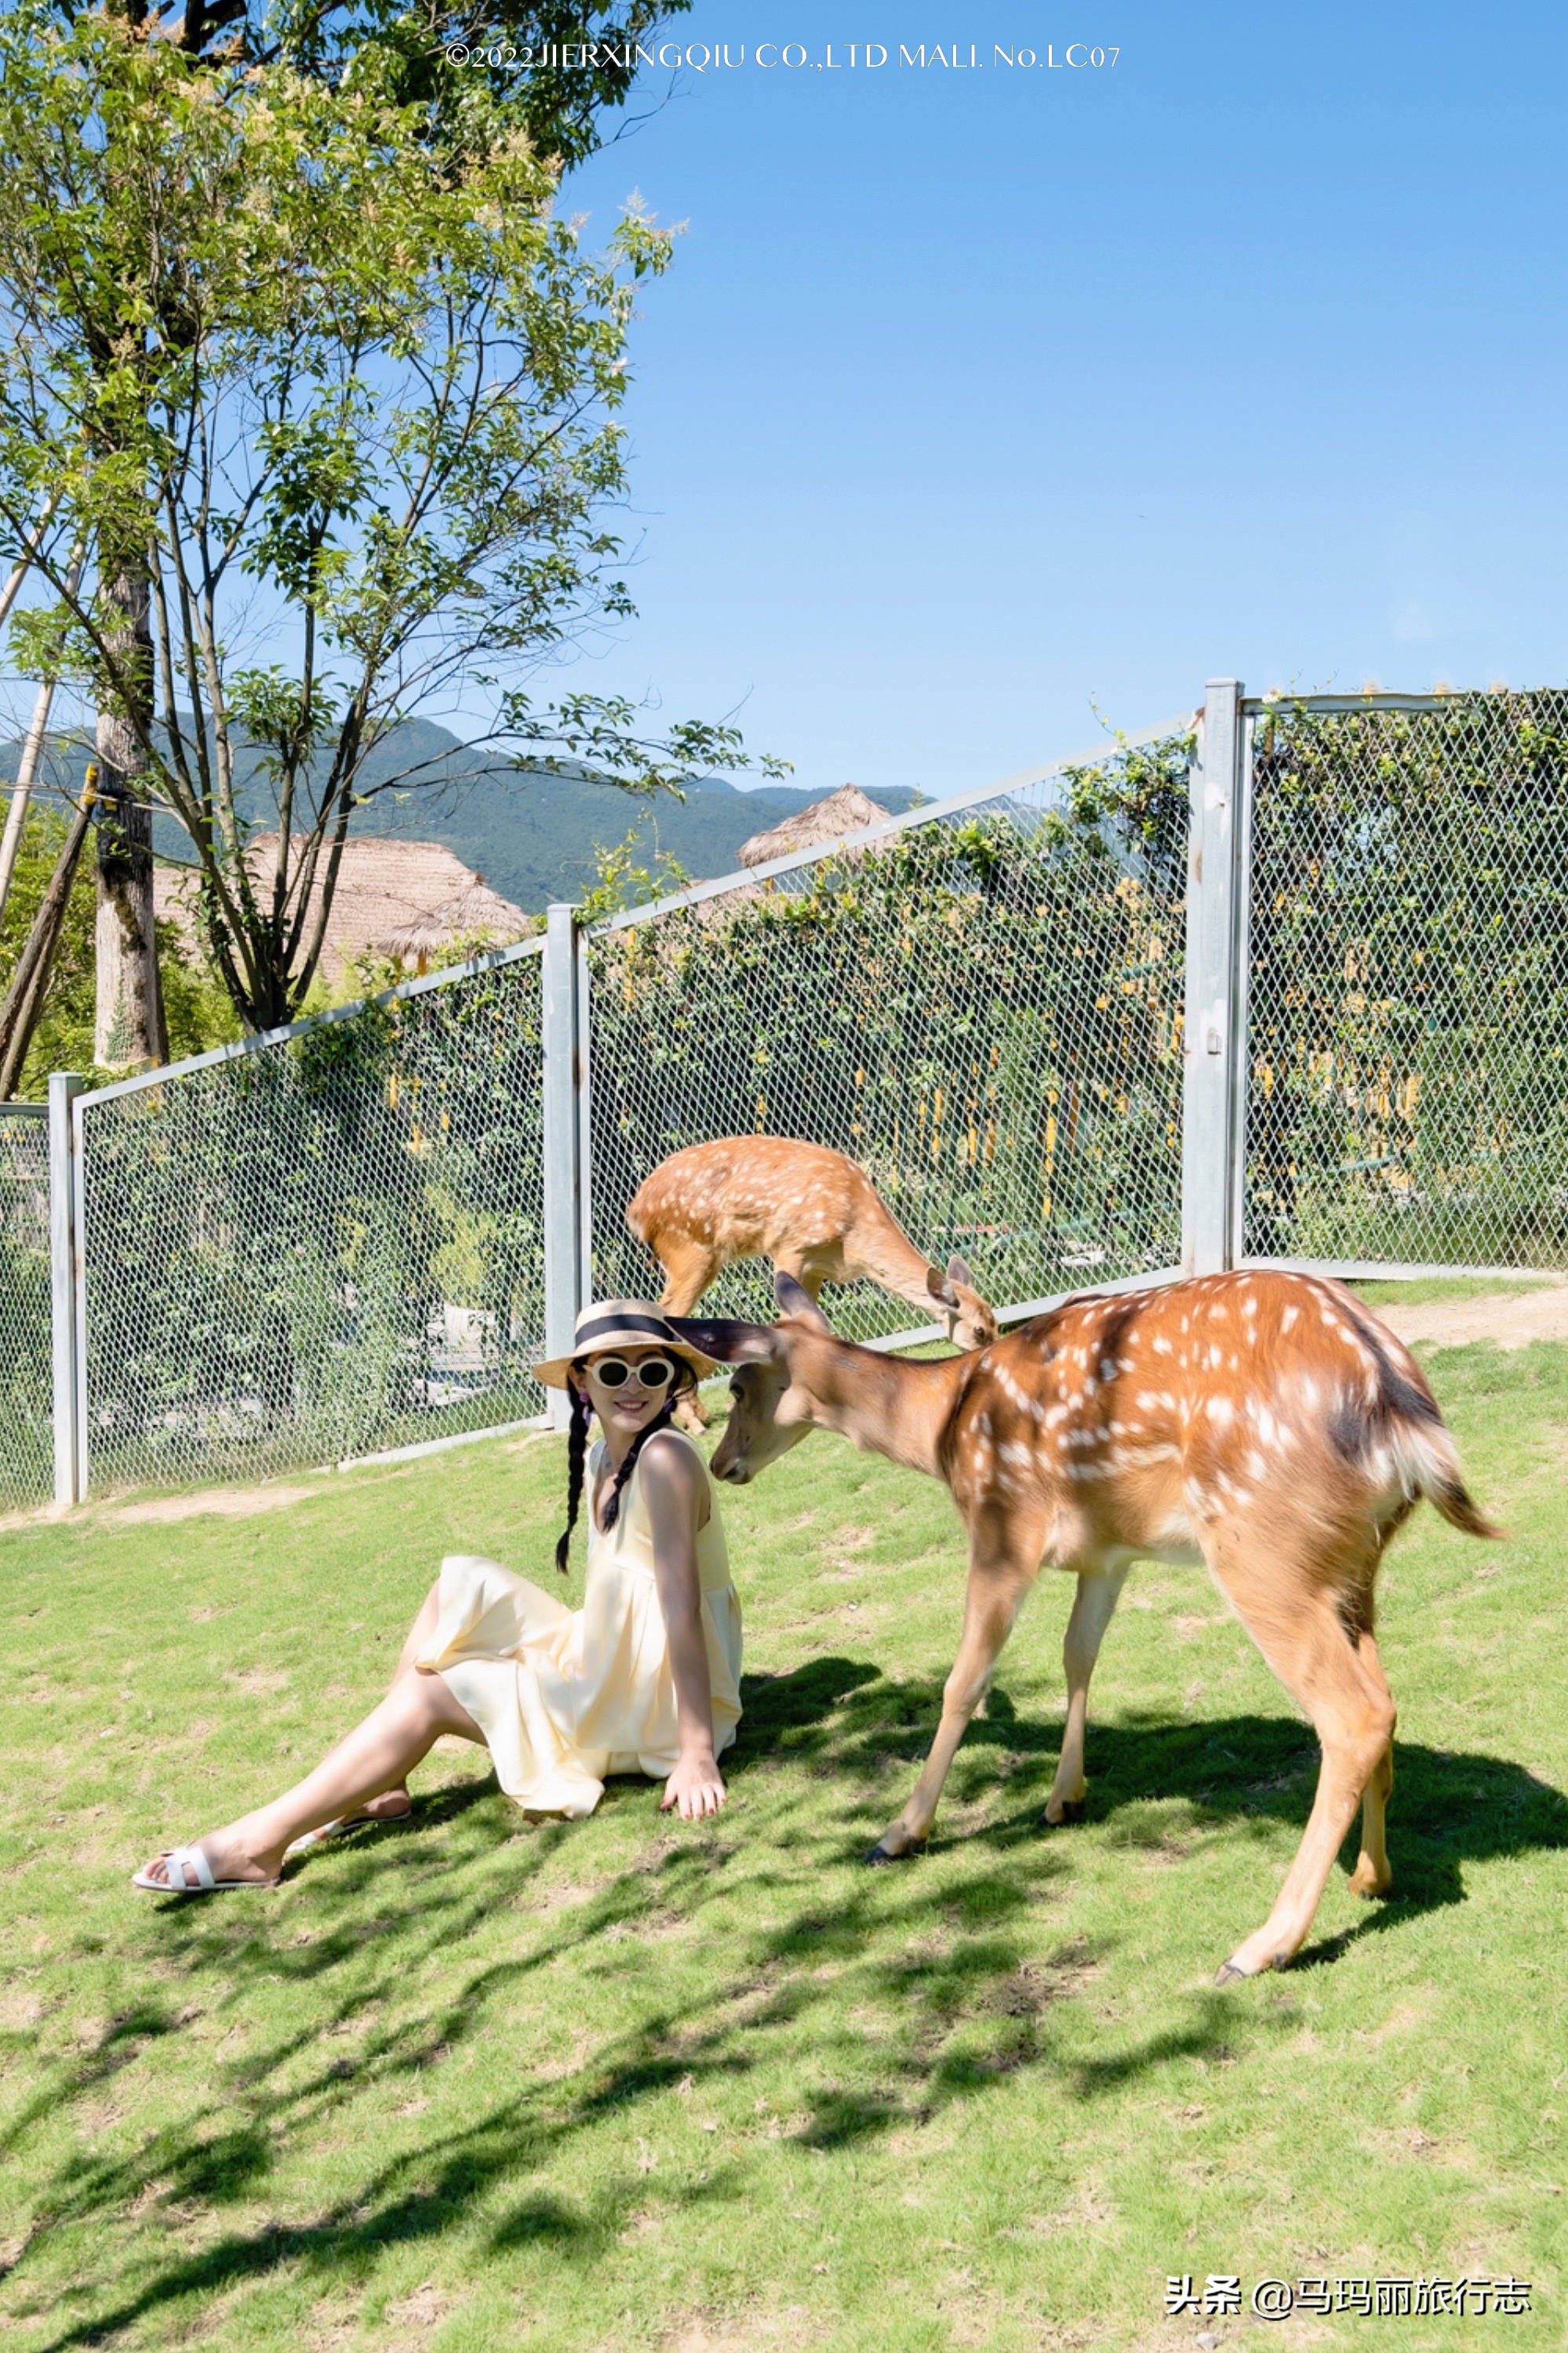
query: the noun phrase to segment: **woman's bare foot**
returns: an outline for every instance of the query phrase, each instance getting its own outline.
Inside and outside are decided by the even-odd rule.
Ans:
[[[411,1800],[407,1786],[399,1785],[366,1800],[363,1807],[346,1820],[396,1820],[406,1817],[411,1810]]]
[[[228,1831],[219,1831],[192,1842],[202,1850],[216,1881],[270,1884],[279,1878],[282,1859],[281,1854],[253,1856],[248,1853]],[[157,1855],[143,1869],[143,1878],[172,1888],[181,1883],[169,1875],[166,1853]],[[182,1883],[188,1888],[195,1883],[191,1874],[185,1873]]]

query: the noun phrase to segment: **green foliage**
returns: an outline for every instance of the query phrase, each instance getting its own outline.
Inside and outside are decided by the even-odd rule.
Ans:
[[[19,624],[24,658],[43,656],[134,733],[154,797],[183,827],[202,870],[200,920],[210,957],[248,1027],[276,1027],[304,1004],[320,956],[340,847],[370,794],[418,785],[418,771],[371,774],[375,750],[420,702],[489,687],[504,742],[537,765],[584,757],[633,793],[677,786],[694,766],[750,765],[733,730],[691,723],[651,742],[624,702],[577,695],[541,707],[528,681],[580,628],[630,610],[602,510],[625,491],[626,333],[636,287],[666,267],[671,241],[633,207],[597,257],[554,207],[561,152],[580,152],[593,106],[624,93],[618,69],[586,78],[553,160],[525,136],[533,99],[500,103],[500,76],[477,75],[453,112],[454,69],[421,78],[396,13],[287,25],[263,58],[248,33],[228,47],[143,37],[127,19],[21,0],[0,27],[0,520],[18,538],[47,493],[56,505],[38,567],[53,594]],[[239,745],[259,747],[279,848],[263,879],[248,853],[257,815],[236,790]],[[231,653],[259,594],[292,661],[243,662]],[[79,599],[62,593],[69,549],[81,539],[100,559]],[[146,581],[152,644],[137,653],[125,618]]]
[[[0,1106],[0,1508],[39,1502],[52,1492],[52,1385],[48,1149],[48,1131],[41,1118],[16,1114]]]
[[[16,1092],[24,1100],[43,1101],[50,1071],[62,1069],[93,1074],[95,880],[92,845],[90,840],[78,869],[43,1012]],[[240,1032],[226,991],[208,965],[190,953],[175,925],[159,925],[159,956],[172,1059],[179,1060],[231,1041]],[[0,925],[0,995],[6,989],[57,862],[69,828],[65,817],[35,802],[26,820],[13,885]]]
[[[948,825],[916,826],[860,857],[590,940],[595,1284],[601,1296],[645,1291],[652,1274],[620,1223],[631,1189],[668,1151],[716,1134],[766,1131],[834,1144],[862,1160],[916,1237],[933,1252],[960,1248],[999,1304],[1173,1262],[1179,1251],[1181,908],[1150,879],[1137,830],[1119,822],[1114,776],[1097,780],[1096,811],[1012,808]],[[542,1402],[525,1375],[545,1324],[540,960],[531,954],[436,987],[422,985],[308,1028],[297,1039],[91,1109],[86,1251],[94,1482],[305,1465],[531,1413]],[[666,884],[624,843],[601,858],[601,904]],[[885,1332],[909,1324],[911,1308],[879,1295],[850,1303],[851,1326]],[[753,1277],[738,1273],[722,1296],[767,1311]],[[1163,755],[1179,771],[1188,750],[1178,741]]]
[[[1432,1370],[1478,1495],[1507,1506],[1509,1540],[1476,1546],[1420,1511],[1391,1558],[1378,1634],[1400,1708],[1387,1902],[1352,1898],[1340,1859],[1303,1962],[1281,1976],[1217,1990],[1211,1970],[1270,1904],[1308,1814],[1316,1745],[1201,1569],[1137,1567],[1107,1641],[1091,1694],[1086,1820],[1049,1834],[1039,1821],[1059,1748],[1066,1578],[1043,1576],[958,1756],[929,1853],[891,1872],[858,1861],[904,1799],[934,1728],[962,1613],[962,1539],[942,1488],[820,1435],[721,1506],[746,1615],[745,1714],[717,1821],[672,1822],[649,1782],[617,1777],[590,1821],[527,1823],[497,1790],[482,1754],[439,1749],[418,1772],[408,1828],[359,1831],[293,1866],[281,1892],[165,1906],[127,1889],[138,1862],[270,1797],[376,1701],[441,1555],[479,1550],[577,1599],[549,1564],[566,1482],[563,1441],[504,1442],[255,1496],[272,1509],[164,1522],[101,1511],[0,1535],[11,1627],[1,1671],[0,1846],[13,1924],[0,1985],[14,2158],[0,2187],[0,2320],[17,2353],[70,2342],[283,2353],[324,2344],[461,2353],[651,2353],[684,2345],[839,2353],[1040,2353],[1043,2347],[1139,2353],[1192,2343],[1195,2322],[1163,2319],[1166,2275],[1520,2275],[1534,2283],[1528,2318],[1312,2320],[1273,2332],[1395,2353],[1495,2344],[1530,2353],[1562,2345],[1564,2003],[1559,1957],[1568,1880],[1568,1725],[1545,1694],[1568,1679],[1561,1430],[1568,1420],[1568,1350],[1437,1356]]]
[[[43,1100],[50,1070],[87,1070],[91,1064],[94,998],[94,882],[90,843],[77,871],[43,1011],[16,1091],[24,1099]],[[0,921],[0,995],[7,990],[69,829],[66,818],[35,802],[25,822],[12,888]]]
[[[90,1404],[95,1482],[252,1472],[328,1460],[528,1415],[542,1402],[526,1372],[543,1332],[542,1150],[538,959],[528,956],[448,987],[423,988],[318,1022],[284,1046],[254,1051],[90,1110],[85,1135],[94,1178],[85,1213]]]
[[[596,1288],[605,1296],[643,1290],[652,1275],[643,1253],[621,1233],[620,1212],[638,1183],[670,1151],[713,1135],[758,1133],[799,1136],[839,1148],[863,1164],[916,1240],[935,1256],[961,1249],[987,1297],[1012,1303],[1179,1260],[1181,1008],[1182,987],[1181,847],[1171,845],[1191,744],[1180,738],[1130,764],[1115,758],[1050,813],[1022,806],[909,829],[843,864],[817,866],[592,942]],[[908,1324],[911,1309],[879,1297],[853,1303],[854,1328],[885,1332]],[[731,1311],[766,1312],[766,1293],[754,1274],[736,1272],[721,1288]],[[1150,856],[1144,814],[1157,797],[1164,831]]]
[[[633,828],[617,846],[595,845],[593,885],[583,893],[579,902],[583,923],[592,923],[627,910],[683,891],[694,880],[673,854],[655,849],[650,863],[639,863],[639,853],[644,849],[639,828]]]
[[[1548,692],[1451,697],[1433,711],[1312,713],[1284,704],[1259,723],[1250,943],[1252,1008],[1247,1247],[1262,1253],[1455,1264],[1568,1265],[1568,898],[1562,849],[1568,828],[1568,695]]]

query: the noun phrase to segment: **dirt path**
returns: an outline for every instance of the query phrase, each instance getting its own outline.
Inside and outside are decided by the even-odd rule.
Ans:
[[[1408,1344],[1427,1343],[1440,1346],[1459,1346],[1488,1340],[1505,1349],[1518,1349],[1539,1340],[1568,1340],[1568,1281],[1550,1279],[1537,1289],[1451,1302],[1431,1301],[1408,1306],[1379,1305],[1372,1311]]]

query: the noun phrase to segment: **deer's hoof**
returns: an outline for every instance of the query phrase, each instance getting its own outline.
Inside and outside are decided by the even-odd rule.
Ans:
[[[1085,1800],[1063,1801],[1057,1811],[1054,1815],[1048,1808],[1043,1818],[1043,1826],[1047,1829],[1072,1826],[1081,1823],[1085,1817]]]
[[[914,1841],[901,1850],[889,1849],[880,1839],[863,1857],[864,1865],[873,1867],[892,1864],[915,1859],[924,1852],[926,1844],[924,1840]]]
[[[1215,1973],[1214,1982],[1216,1986],[1223,1986],[1234,1982],[1245,1982],[1249,1973],[1227,1960]]]

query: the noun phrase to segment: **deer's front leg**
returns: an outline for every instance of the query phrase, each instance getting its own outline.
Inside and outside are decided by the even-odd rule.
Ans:
[[[1086,1793],[1084,1757],[1088,1689],[1097,1655],[1128,1573],[1126,1564],[1118,1569],[1078,1576],[1075,1600],[1064,1639],[1063,1653],[1067,1689],[1067,1708],[1058,1767],[1045,1810],[1045,1822],[1060,1826],[1082,1803]]]
[[[988,1544],[982,1553],[972,1543],[963,1632],[959,1652],[944,1690],[942,1713],[936,1738],[908,1802],[866,1856],[868,1863],[885,1863],[916,1852],[927,1840],[950,1764],[969,1724],[988,1688],[996,1661],[1012,1627],[1020,1604],[1037,1567],[1040,1548]]]

